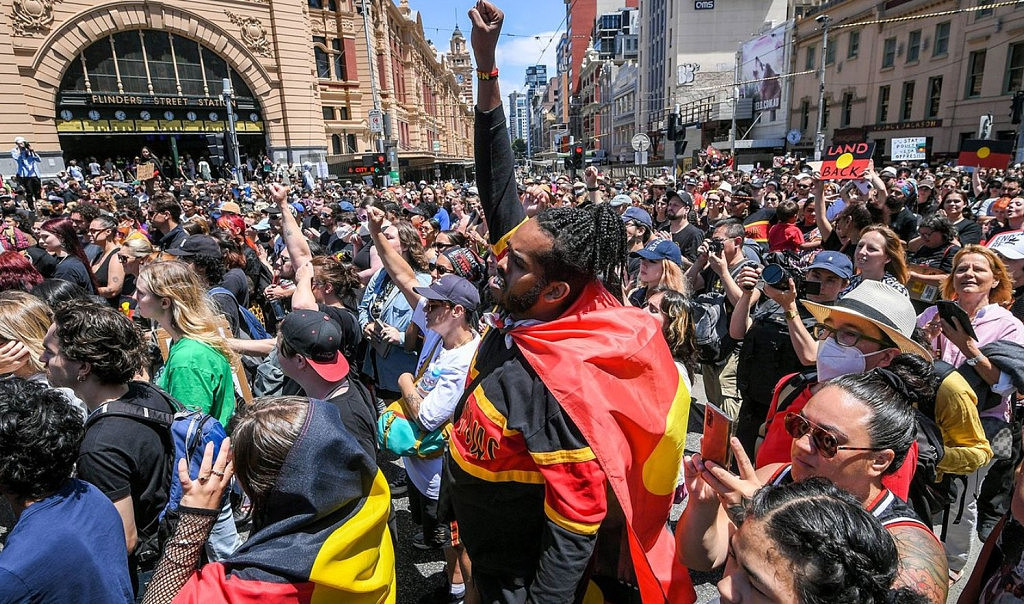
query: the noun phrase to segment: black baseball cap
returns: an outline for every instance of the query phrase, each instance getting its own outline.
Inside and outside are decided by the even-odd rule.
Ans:
[[[327,382],[339,382],[349,374],[350,365],[341,352],[344,341],[341,327],[323,312],[307,310],[295,310],[285,316],[280,325],[280,333],[283,340],[299,354],[306,358],[312,368]]]
[[[179,247],[165,250],[167,254],[180,257],[187,257],[199,255],[218,257],[222,257],[222,253],[218,241],[212,236],[200,234],[188,236]]]
[[[473,311],[480,305],[479,293],[474,285],[464,278],[453,274],[445,274],[435,281],[430,286],[413,288],[415,292],[428,300],[448,302],[462,306],[468,311]]]

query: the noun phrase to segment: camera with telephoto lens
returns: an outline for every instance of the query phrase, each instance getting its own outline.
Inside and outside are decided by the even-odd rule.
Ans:
[[[820,294],[820,283],[814,282],[805,282],[803,270],[798,266],[799,257],[791,252],[770,252],[764,256],[765,265],[760,276],[765,284],[779,290],[784,291],[789,289],[789,278],[793,280],[796,290],[797,296],[801,297],[808,294]]]

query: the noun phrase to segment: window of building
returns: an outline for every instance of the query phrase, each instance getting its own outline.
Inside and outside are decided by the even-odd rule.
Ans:
[[[879,91],[876,123],[882,124],[887,123],[891,89],[890,85],[880,86]]]
[[[347,153],[356,153],[358,148],[356,134],[347,134],[346,137]]]
[[[333,154],[337,155],[343,153],[342,148],[342,137],[338,134],[331,134],[332,144],[332,150]]]
[[[907,121],[911,119],[915,86],[915,82],[913,81],[903,82],[902,93],[902,98],[900,118],[901,121]]]
[[[951,26],[951,22],[947,21],[936,25],[935,30],[933,48],[933,56],[942,56],[947,54],[948,50]]]
[[[1010,44],[1008,49],[1007,60],[1006,79],[1004,87],[1004,94],[1011,94],[1024,87],[1024,43]]]
[[[330,62],[328,54],[325,49],[327,41],[325,37],[321,36],[313,36],[314,54],[318,79],[330,79],[331,75]]]
[[[851,31],[848,40],[847,58],[852,59],[857,57],[859,53],[860,33],[859,31]]]
[[[850,92],[843,93],[842,104],[842,109],[840,123],[840,127],[845,127],[849,126],[852,120],[852,108],[854,95]]]
[[[335,108],[328,106],[323,106],[322,109],[323,119],[333,121],[335,118]]]
[[[909,33],[906,57],[906,61],[909,63],[917,62],[920,58],[921,40],[921,30],[914,30]]]
[[[965,98],[971,98],[976,97],[981,95],[987,50],[978,50],[970,53],[968,61],[968,71],[966,83]]]
[[[994,13],[994,8],[981,8],[975,11],[975,21],[983,19],[987,17],[991,17]],[[978,0],[977,6],[982,7],[993,4],[994,0]]]
[[[350,120],[350,115],[348,105],[344,106],[338,107],[339,113],[340,114],[338,119],[343,120]]]
[[[813,70],[815,67],[815,63],[816,47],[812,45],[807,47],[806,49],[805,66],[805,70]]]
[[[926,107],[926,118],[933,118],[938,116],[940,108],[942,86],[943,80],[943,76],[929,77],[928,86],[928,99]]]
[[[893,67],[895,61],[897,41],[895,37],[884,39],[882,68],[886,68]]]
[[[835,63],[835,52],[836,44],[834,43],[826,47],[825,65],[831,65]]]
[[[346,59],[344,50],[342,40],[337,38],[332,40],[332,48],[334,56],[334,78],[340,81],[348,81]]]
[[[809,126],[809,121],[810,103],[808,99],[803,99],[801,103],[801,130],[806,131]]]

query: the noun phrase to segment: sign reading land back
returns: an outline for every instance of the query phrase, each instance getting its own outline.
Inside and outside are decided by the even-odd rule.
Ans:
[[[861,142],[853,144],[834,145],[827,148],[822,160],[821,179],[843,180],[860,179],[868,166],[874,151],[875,142]]]

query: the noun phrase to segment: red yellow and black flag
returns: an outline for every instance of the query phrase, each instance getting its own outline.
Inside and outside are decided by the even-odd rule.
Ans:
[[[985,168],[1006,169],[1010,163],[1012,150],[1012,141],[1004,141],[977,139],[970,139],[963,142],[957,161],[959,166],[972,166]]]

